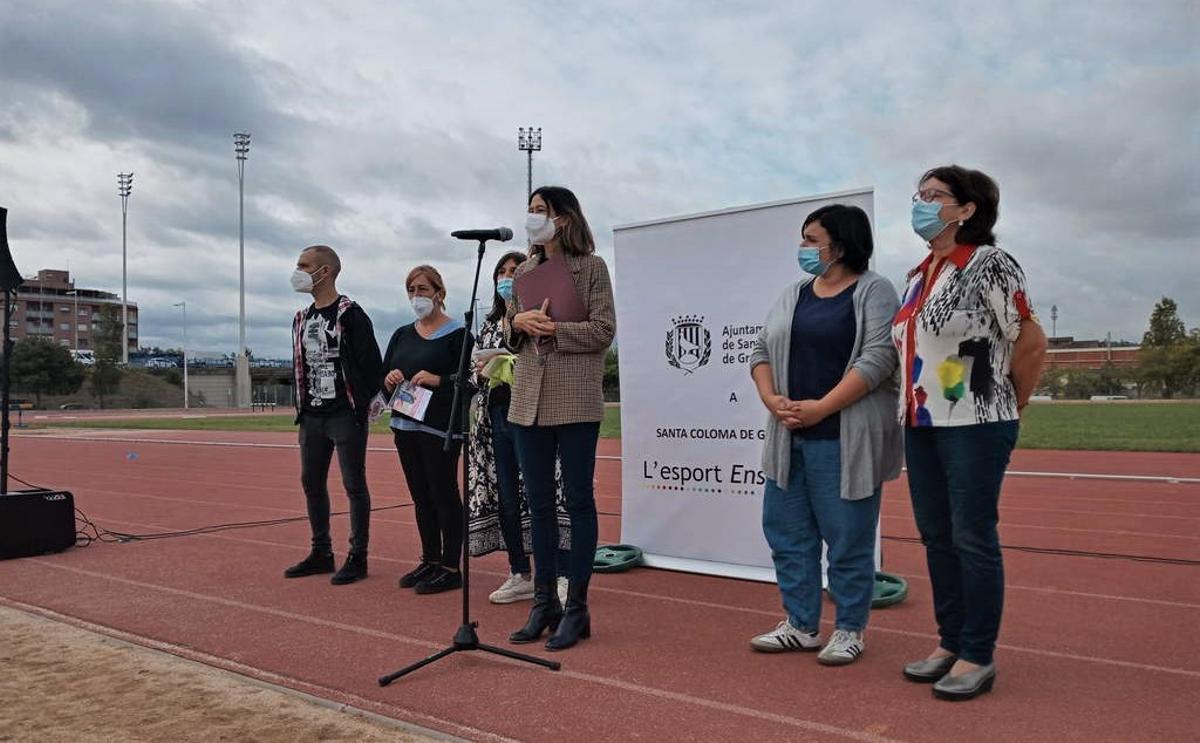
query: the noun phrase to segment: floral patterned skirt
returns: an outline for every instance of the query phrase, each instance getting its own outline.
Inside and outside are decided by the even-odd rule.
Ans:
[[[467,451],[469,487],[467,505],[469,520],[467,537],[469,554],[475,558],[497,550],[507,550],[500,526],[499,497],[491,420],[488,415],[486,395],[480,395],[473,401],[471,413],[471,434]],[[570,520],[565,508],[565,499],[560,463],[556,461],[555,472],[557,513],[560,549],[570,549]],[[531,517],[522,477],[519,483],[519,511],[524,553],[530,554],[532,549],[530,530]]]

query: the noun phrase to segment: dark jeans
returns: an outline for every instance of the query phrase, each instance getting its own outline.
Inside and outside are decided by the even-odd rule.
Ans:
[[[511,573],[527,574],[531,572],[530,559],[525,553],[520,518],[520,505],[519,500],[520,476],[513,436],[507,418],[507,406],[496,406],[489,410],[491,423],[493,449],[498,488],[499,514],[500,529],[507,549]]]
[[[459,492],[458,461],[461,443],[455,442],[449,452],[444,451],[444,439],[426,432],[393,430],[394,441],[414,506],[414,512],[422,547],[422,561],[441,565],[452,570],[459,570],[463,540],[463,507]]]
[[[941,646],[970,662],[983,665],[991,663],[1001,620],[1004,592],[1004,574],[998,534],[998,503],[1003,477],[1018,436],[1019,422],[1010,421],[962,426],[907,428],[905,433],[908,480],[915,518],[926,552]]]
[[[559,542],[556,509],[555,455],[560,459],[567,510],[571,523],[571,546],[568,559],[567,574],[569,582],[586,584],[590,578],[598,539],[598,525],[593,486],[599,423],[578,423],[556,426],[524,426],[510,423],[530,505],[532,521],[532,538],[536,571],[535,582],[542,584],[553,582],[556,576],[556,553]]]
[[[299,438],[301,457],[301,482],[306,498],[307,511],[312,533],[312,546],[315,551],[331,552],[330,523],[330,500],[327,483],[333,452],[337,452],[343,485],[349,500],[350,530],[350,553],[364,554],[368,552],[369,525],[371,506],[365,471],[368,430],[367,426],[358,422],[350,411],[331,415],[305,414],[300,416]]]
[[[531,570],[530,559],[525,550],[521,522],[520,497],[520,474],[512,428],[507,419],[508,405],[498,405],[489,409],[492,434],[493,453],[497,479],[499,508],[498,513],[500,529],[507,549],[510,571],[515,574],[529,574]],[[568,552],[559,549],[556,561],[556,570],[559,575],[566,575]]]

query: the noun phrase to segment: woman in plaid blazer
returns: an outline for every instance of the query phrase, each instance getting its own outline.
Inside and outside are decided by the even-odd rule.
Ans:
[[[553,633],[545,645],[548,650],[565,650],[591,634],[587,597],[598,533],[593,484],[597,441],[604,410],[602,392],[603,358],[615,335],[614,299],[607,265],[595,252],[594,239],[576,196],[564,187],[541,187],[530,196],[526,226],[529,236],[531,257],[517,268],[515,280],[549,259],[565,259],[588,317],[582,322],[555,322],[553,307],[523,307],[517,297],[508,305],[505,326],[510,347],[518,354],[509,413],[520,468],[525,481],[531,511],[535,574],[535,602],[526,625],[509,637],[513,643],[536,642],[548,628]],[[564,609],[557,596],[555,572],[558,526],[555,516],[555,454],[560,458],[568,514],[571,522],[568,598]]]

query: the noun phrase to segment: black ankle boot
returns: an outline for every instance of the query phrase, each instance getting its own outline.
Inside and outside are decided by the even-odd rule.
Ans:
[[[557,594],[557,581],[553,580],[548,583],[539,583],[535,585],[534,603],[526,624],[519,630],[509,636],[510,643],[523,644],[537,641],[548,628],[552,632],[558,627],[563,615],[563,608]]]
[[[342,568],[338,570],[331,579],[332,585],[346,585],[366,578],[368,573],[367,564],[367,552],[349,554]]]
[[[590,618],[587,601],[588,581],[570,580],[568,587],[568,598],[561,622],[545,645],[547,650],[554,651],[570,648],[580,640],[589,638],[591,633]]]
[[[287,568],[284,572],[285,578],[294,578],[334,572],[335,567],[334,553],[313,549],[305,559],[298,563]]]

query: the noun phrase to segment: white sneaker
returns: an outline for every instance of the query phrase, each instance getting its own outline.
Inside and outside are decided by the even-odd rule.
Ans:
[[[786,618],[774,630],[754,637],[750,642],[752,649],[762,652],[809,651],[816,650],[821,647],[821,642],[818,632],[807,632],[793,627]]]
[[[827,665],[846,665],[854,662],[866,650],[862,631],[849,631],[837,629],[832,635],[829,641],[819,654],[817,659],[820,664]]]
[[[489,595],[489,602],[496,604],[503,604],[532,599],[534,595],[534,583],[520,574],[511,574],[500,587]]]
[[[560,600],[560,604],[565,605],[567,601],[569,583],[567,578],[561,576],[557,578],[557,592]]]

